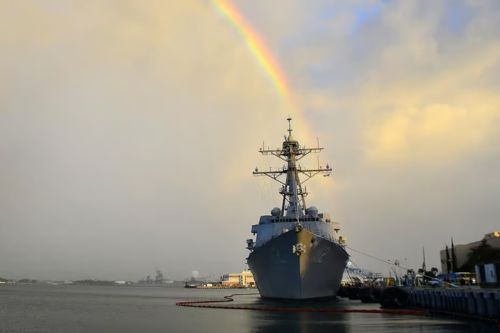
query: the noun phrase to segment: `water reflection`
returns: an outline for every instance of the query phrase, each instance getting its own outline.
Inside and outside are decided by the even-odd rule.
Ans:
[[[481,333],[500,332],[493,324],[473,321],[458,320],[454,318],[438,317],[426,317],[403,315],[353,313],[288,312],[277,312],[249,311],[248,323],[251,332],[263,332],[267,333],[274,332],[326,333],[369,332],[437,332],[441,333],[450,332],[466,332]],[[343,300],[314,301],[302,302],[255,299],[248,299],[246,303],[266,307],[280,307],[335,308],[378,308],[378,304],[366,304]]]
[[[288,332],[292,333],[296,332],[307,333],[320,333],[324,332],[333,333],[331,332],[340,333],[349,332],[348,322],[350,314],[334,313],[286,313],[264,312],[252,312],[252,322],[251,332]]]
[[[348,325],[350,314],[342,313],[337,313],[293,312],[289,313],[283,312],[260,312],[254,311],[251,315],[251,332],[293,332],[311,333],[334,332],[342,333],[350,331]],[[258,306],[274,308],[327,308],[343,308],[342,302],[337,299],[330,299],[315,301],[289,301],[271,300],[255,298],[253,303]]]

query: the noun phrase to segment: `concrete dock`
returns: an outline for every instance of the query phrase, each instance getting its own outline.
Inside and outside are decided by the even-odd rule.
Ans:
[[[393,308],[398,309],[413,308],[426,310],[432,313],[438,313],[482,320],[492,321],[500,325],[500,288],[494,288],[465,287],[451,288],[434,288],[416,287],[410,288],[394,287],[370,288],[372,287],[342,287],[339,291],[338,296],[353,299],[358,299],[365,303],[371,303],[375,302],[380,303],[383,308]]]
[[[500,321],[500,289],[476,288],[460,288],[440,289],[428,288],[413,288],[405,290],[409,293],[408,300],[408,306],[426,309],[433,311],[472,317],[479,319],[486,319],[494,321]]]

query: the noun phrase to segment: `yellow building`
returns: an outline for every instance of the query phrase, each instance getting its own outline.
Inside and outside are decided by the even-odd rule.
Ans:
[[[230,273],[228,274],[224,274],[221,279],[221,283],[223,286],[230,287],[235,287],[239,286],[240,282],[240,274],[238,273]]]
[[[223,275],[221,280],[221,284],[226,287],[255,287],[255,282],[253,276],[253,275],[250,270],[245,270],[240,273],[230,273]]]
[[[240,275],[240,284],[245,287],[255,287],[255,283],[253,275],[251,271],[248,270],[244,270]]]

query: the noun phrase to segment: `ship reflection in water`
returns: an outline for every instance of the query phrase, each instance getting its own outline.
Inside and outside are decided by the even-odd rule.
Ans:
[[[305,332],[324,333],[361,332],[480,332],[498,332],[494,325],[480,322],[473,322],[461,321],[451,318],[422,317],[418,316],[356,313],[295,312],[278,312],[248,311],[251,332]],[[323,308],[376,309],[380,308],[378,304],[365,304],[358,302],[340,299],[297,301],[289,300],[285,301],[281,300],[257,299],[252,300],[248,295],[249,304],[272,308],[292,307],[301,308]]]
[[[498,332],[494,326],[486,327],[487,325],[483,323],[472,323],[462,322],[458,323],[449,319],[421,318],[416,318],[405,316],[399,317],[383,315],[349,314],[338,313],[334,314],[318,313],[252,313],[251,318],[253,328],[251,332],[312,332],[316,333],[371,332],[457,332]]]

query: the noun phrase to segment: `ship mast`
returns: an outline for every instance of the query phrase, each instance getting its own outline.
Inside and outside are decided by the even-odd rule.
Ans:
[[[299,221],[306,213],[306,204],[305,199],[307,192],[303,185],[308,180],[318,174],[322,173],[327,177],[332,170],[327,163],[325,168],[319,166],[314,169],[304,169],[299,165],[297,167],[297,162],[306,156],[311,153],[318,153],[324,148],[312,148],[300,147],[299,143],[292,135],[291,118],[288,118],[288,136],[285,137],[282,147],[274,150],[261,148],[259,152],[264,155],[273,155],[285,161],[286,163],[281,170],[277,169],[266,171],[260,171],[256,168],[253,174],[260,176],[262,175],[267,176],[278,182],[282,185],[280,193],[283,197],[280,217],[295,218]],[[299,178],[299,173],[305,177],[303,181]],[[280,177],[286,175],[284,182]]]

